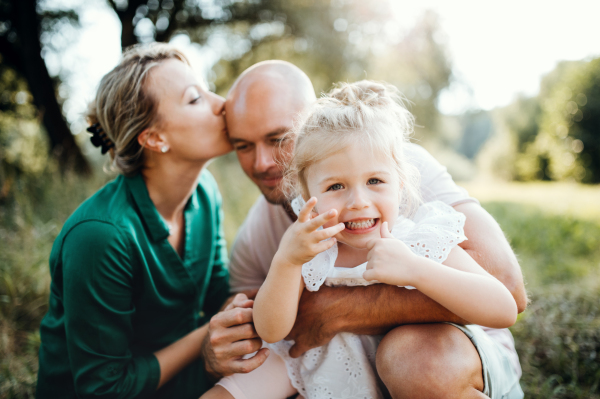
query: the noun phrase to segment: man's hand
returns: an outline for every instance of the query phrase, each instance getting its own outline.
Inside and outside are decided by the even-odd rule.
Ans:
[[[207,372],[217,379],[235,373],[248,373],[263,364],[269,354],[269,350],[265,348],[261,349],[262,341],[258,336],[252,323],[252,307],[254,302],[244,294],[238,294],[226,308],[211,318],[208,328],[208,332],[202,346],[202,352]],[[258,351],[254,356],[244,360],[243,356]]]

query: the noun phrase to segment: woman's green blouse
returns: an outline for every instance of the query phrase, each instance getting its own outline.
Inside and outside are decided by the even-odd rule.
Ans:
[[[121,176],[108,184],[80,206],[68,220],[54,243],[50,257],[50,268],[52,279],[49,310],[41,324],[40,364],[37,391],[37,398],[198,398],[209,386],[202,360],[198,359],[157,391],[161,370],[153,352],[169,345],[205,323],[218,311],[228,296],[227,254],[222,228],[221,198],[215,181],[205,170],[200,176],[199,183],[185,207],[185,241],[184,254],[182,259],[168,242],[169,230],[153,204],[141,176],[127,177]]]

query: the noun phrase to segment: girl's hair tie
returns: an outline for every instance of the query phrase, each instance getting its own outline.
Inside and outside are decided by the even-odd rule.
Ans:
[[[86,130],[92,134],[91,140],[92,144],[96,147],[102,147],[101,151],[103,155],[111,149],[115,147],[114,143],[110,139],[103,130],[99,123],[96,123],[86,129]]]

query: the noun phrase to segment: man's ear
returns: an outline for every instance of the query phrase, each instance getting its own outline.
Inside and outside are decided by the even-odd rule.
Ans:
[[[137,139],[140,146],[151,151],[158,152],[166,152],[162,150],[166,145],[167,149],[169,146],[166,140],[163,135],[156,133],[152,128],[148,128],[143,131],[138,135]]]

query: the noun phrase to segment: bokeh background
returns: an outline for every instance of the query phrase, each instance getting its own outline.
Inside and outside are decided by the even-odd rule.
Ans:
[[[600,398],[600,57],[600,5],[595,1],[572,0],[566,3],[527,1],[479,2],[475,1],[315,0],[0,0],[0,398],[32,398],[35,392],[39,323],[46,310],[49,290],[48,258],[53,241],[67,218],[80,203],[115,175],[106,171],[107,161],[90,143],[82,115],[102,75],[117,64],[122,49],[132,44],[159,41],[171,42],[185,50],[211,89],[224,96],[234,79],[248,66],[265,59],[285,59],[299,66],[311,77],[318,95],[337,82],[367,78],[387,81],[397,86],[410,101],[417,123],[414,140],[427,148],[474,197],[497,219],[518,255],[532,303],[512,329],[523,368],[522,385],[528,398]],[[227,239],[230,243],[258,193],[230,153],[209,165],[218,181],[225,201]]]

